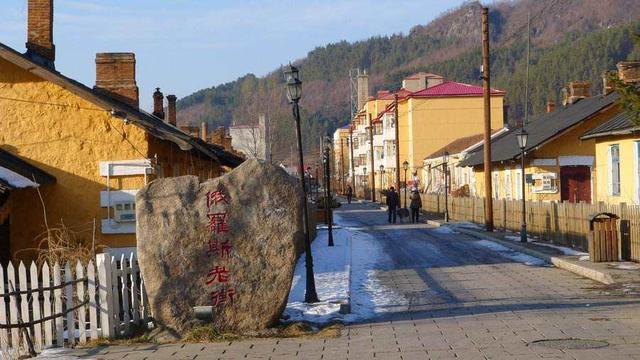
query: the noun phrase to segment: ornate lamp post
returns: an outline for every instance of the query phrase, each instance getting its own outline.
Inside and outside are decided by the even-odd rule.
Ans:
[[[328,228],[328,246],[334,246],[334,243],[332,231],[332,201],[330,179],[330,167],[331,145],[331,138],[327,136],[325,142],[325,147],[323,156],[323,160],[325,168],[325,184],[326,182],[325,190],[324,205],[326,216]]]
[[[526,222],[526,205],[525,184],[526,180],[525,171],[525,150],[527,143],[528,138],[528,134],[523,126],[520,132],[516,135],[517,139],[521,152],[521,170],[522,178],[521,182],[522,200],[522,218],[520,236],[520,241],[524,243],[528,242],[527,241]]]
[[[381,164],[379,167],[380,171],[380,189],[383,190],[383,183],[384,169],[384,165]]]
[[[311,250],[311,245],[309,231],[309,224],[308,209],[306,199],[307,189],[303,173],[304,163],[301,134],[300,117],[299,107],[298,103],[301,97],[302,83],[299,79],[299,72],[296,67],[289,65],[284,72],[286,83],[287,97],[293,109],[293,115],[295,120],[299,162],[299,167],[300,179],[303,190],[303,209],[302,213],[303,217],[303,229],[305,245],[306,284],[305,302],[310,303],[314,303],[319,301],[316,290],[313,269],[313,262]]]
[[[449,155],[448,151],[445,150],[444,154],[443,155],[443,162],[444,182],[445,204],[444,222],[448,222],[449,220],[448,207],[448,165]]]
[[[404,186],[403,184],[404,192],[404,206],[406,209],[407,199],[406,200],[407,193],[406,189],[407,185],[407,172],[409,165],[409,164],[407,160],[405,160],[402,165],[403,166],[404,174]],[[400,189],[397,190],[400,191]]]

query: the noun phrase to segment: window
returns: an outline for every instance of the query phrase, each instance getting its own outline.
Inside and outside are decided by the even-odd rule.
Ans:
[[[640,141],[636,142],[635,143],[635,161],[636,181],[636,204],[640,204]]]
[[[609,191],[611,196],[620,196],[620,161],[619,144],[614,144],[609,146]]]
[[[517,200],[521,200],[522,198],[522,173],[521,169],[516,169],[515,172],[515,182],[515,194],[514,198]]]
[[[505,182],[504,186],[505,190],[505,197],[508,201],[512,199],[512,193],[511,184],[512,186],[511,179],[511,173],[510,169],[506,169],[505,172]]]
[[[499,190],[500,186],[499,181],[499,174],[498,172],[494,172],[493,175],[493,179],[492,183],[493,187],[493,196],[495,199],[499,199]]]
[[[536,174],[532,174],[531,178],[533,182],[532,193],[558,193],[557,180],[557,175],[554,173],[538,173]]]

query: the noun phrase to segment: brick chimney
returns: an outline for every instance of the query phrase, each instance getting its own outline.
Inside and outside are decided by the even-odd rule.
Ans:
[[[49,67],[54,68],[55,54],[55,46],[53,43],[53,0],[28,0],[27,30],[26,55],[35,61]]]
[[[590,87],[591,85],[589,81],[573,81],[569,83],[568,96],[568,101],[570,105],[576,102],[580,99],[587,98],[590,96]]]
[[[366,103],[369,97],[369,77],[365,71],[362,72],[364,73],[357,76],[357,101],[358,111],[361,110]]]
[[[201,122],[200,137],[203,141],[207,142],[208,134],[208,127],[207,122]]]
[[[174,95],[167,95],[168,106],[167,109],[167,116],[166,121],[171,124],[175,126],[176,126],[177,122],[176,109],[176,103],[177,97]]]
[[[96,63],[96,82],[94,89],[117,100],[121,101],[135,108],[139,108],[139,91],[136,83],[135,74],[135,66],[136,62],[134,53],[97,53],[95,61]]]
[[[164,106],[164,98],[163,94],[160,90],[160,88],[156,88],[156,90],[153,94],[154,105],[153,114],[157,117],[161,119],[165,119]]]
[[[619,62],[616,66],[618,70],[619,79],[626,83],[640,83],[640,60],[636,60],[634,61],[623,61]]]
[[[555,106],[556,106],[554,101],[552,100],[548,100],[546,106],[546,111],[547,113],[551,113],[551,112],[555,111]]]

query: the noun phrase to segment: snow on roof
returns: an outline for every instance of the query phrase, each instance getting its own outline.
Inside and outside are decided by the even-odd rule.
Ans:
[[[4,180],[7,183],[12,187],[17,188],[37,187],[40,185],[34,182],[23,176],[13,171],[3,167],[0,167],[0,179]]]

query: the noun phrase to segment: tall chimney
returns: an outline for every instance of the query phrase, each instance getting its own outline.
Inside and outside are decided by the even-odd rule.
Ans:
[[[27,39],[26,45],[27,51],[26,55],[35,61],[49,67],[54,68],[55,54],[55,46],[53,43],[53,0],[28,0]]]
[[[208,129],[207,122],[201,122],[200,138],[204,141],[207,142],[208,133]]]
[[[548,100],[546,106],[546,111],[547,113],[551,113],[551,112],[555,111],[555,102],[552,100]]]
[[[362,74],[358,75],[357,80],[357,101],[358,111],[361,110],[366,103],[369,97],[369,89],[368,76],[365,70]]]
[[[590,81],[573,81],[569,83],[569,93],[568,95],[569,97],[568,101],[571,105],[580,99],[586,98],[590,96]]]
[[[139,91],[136,83],[135,74],[135,66],[136,62],[134,53],[97,53],[95,61],[96,63],[96,82],[94,89],[117,100],[121,101],[135,108],[139,108]]]
[[[156,90],[153,95],[154,105],[153,115],[161,119],[164,119],[165,115],[164,110],[164,106],[163,102],[164,98],[163,94],[160,90],[160,88],[156,88]]]
[[[177,97],[174,95],[167,95],[168,106],[167,109],[167,122],[175,126],[176,126],[177,122],[176,109],[176,103]]]

